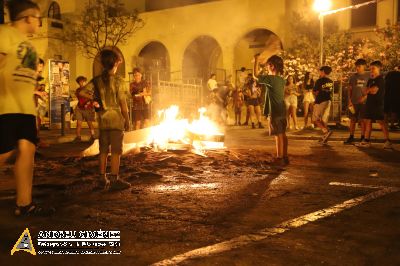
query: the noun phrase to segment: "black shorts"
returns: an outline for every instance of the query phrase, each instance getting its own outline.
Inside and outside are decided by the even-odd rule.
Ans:
[[[355,104],[354,107],[355,112],[354,114],[350,112],[349,113],[349,118],[352,120],[357,122],[363,119],[364,119],[366,110],[366,105],[364,104]]]
[[[38,143],[37,131],[36,124],[36,118],[34,115],[20,114],[4,114],[0,116],[0,154],[4,153],[9,152],[17,148],[18,142],[19,140],[24,139],[29,141],[35,145]]]
[[[257,106],[259,106],[260,105],[259,100],[258,98],[250,98],[248,101],[248,105]]]
[[[285,118],[271,118],[270,127],[272,136],[273,135],[277,135],[282,134],[286,132],[287,124],[287,119]]]
[[[132,113],[132,122],[137,123],[135,122],[142,121],[148,119],[150,119],[150,110],[146,109],[144,110],[133,110]]]
[[[373,120],[377,121],[378,120],[384,120],[384,109],[381,107],[370,106],[366,106],[365,115],[364,114],[364,119]]]

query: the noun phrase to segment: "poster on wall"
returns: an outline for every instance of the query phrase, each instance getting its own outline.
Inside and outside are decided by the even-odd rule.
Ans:
[[[70,89],[69,85],[70,73],[70,65],[68,61],[62,60],[54,60],[50,59],[49,62],[49,92],[50,114],[50,125],[53,129],[55,127],[57,128],[61,126],[62,117],[61,110],[63,103],[65,107],[65,121],[69,121],[70,109],[69,101],[70,97]]]

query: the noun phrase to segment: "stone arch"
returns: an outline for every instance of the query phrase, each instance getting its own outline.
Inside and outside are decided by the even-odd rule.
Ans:
[[[52,1],[49,6],[47,14],[47,17],[53,19],[61,20],[61,10],[60,6],[56,1]]]
[[[194,78],[204,80],[202,81],[207,81],[211,73],[215,73],[217,76],[217,80],[221,81],[225,81],[225,72],[223,69],[223,56],[222,49],[220,45],[216,39],[210,36],[206,35],[201,35],[192,40],[187,46],[185,50],[183,55],[182,70],[182,77],[185,79],[190,79]]]
[[[252,69],[252,60],[255,54],[261,53],[261,60],[266,59],[270,56],[278,53],[283,50],[283,45],[281,40],[277,34],[268,29],[260,27],[256,27],[245,32],[237,41],[234,50],[234,67],[237,72],[241,67],[245,67],[247,69]]]
[[[126,66],[125,59],[121,51],[118,47],[105,47],[104,50],[112,50],[118,54],[122,61],[122,62],[119,67],[117,73],[118,74],[123,77],[125,77],[125,70]],[[100,53],[98,53],[94,59],[93,64],[93,75],[94,77],[99,75],[102,73],[103,69],[100,59]]]
[[[138,53],[136,59],[135,65],[143,69],[145,73],[150,73],[156,75],[163,80],[169,80],[170,76],[170,58],[168,50],[165,45],[161,42],[157,41],[150,41],[141,48]]]

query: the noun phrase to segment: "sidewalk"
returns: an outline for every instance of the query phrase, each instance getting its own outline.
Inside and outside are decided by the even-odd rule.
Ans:
[[[291,130],[287,131],[287,135],[289,139],[302,140],[318,140],[321,138],[322,134],[321,130],[317,129],[303,129],[301,130]],[[348,128],[345,127],[338,129],[334,126],[330,127],[333,131],[332,136],[328,139],[331,141],[345,141],[349,137],[349,133]],[[383,143],[385,140],[382,132],[380,128],[374,125],[370,140],[375,143]],[[389,131],[389,137],[393,143],[400,143],[400,131]],[[354,137],[357,142],[360,139],[361,133],[359,129],[356,129]]]
[[[321,138],[322,134],[321,129],[303,129],[301,130],[288,130],[287,135],[290,139],[305,140],[317,140]],[[332,135],[329,139],[332,141],[344,141],[348,139],[349,135],[349,125],[351,121],[347,120],[338,125],[333,124],[329,124],[329,128],[334,131]],[[378,124],[374,123],[370,138],[371,142],[378,143],[382,143],[385,141],[383,133]],[[400,131],[389,131],[389,136],[390,140],[394,143],[400,143]],[[357,124],[354,136],[356,141],[360,140],[361,133],[360,129]],[[300,128],[303,128],[304,122],[303,118],[298,119]]]

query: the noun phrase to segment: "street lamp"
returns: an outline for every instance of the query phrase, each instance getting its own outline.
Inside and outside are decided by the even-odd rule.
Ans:
[[[324,24],[324,12],[326,12],[330,10],[331,6],[331,0],[315,0],[314,3],[313,7],[315,11],[317,11],[319,14],[320,26],[320,65],[324,64],[323,63],[323,42],[324,28],[323,30]]]

